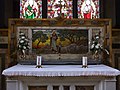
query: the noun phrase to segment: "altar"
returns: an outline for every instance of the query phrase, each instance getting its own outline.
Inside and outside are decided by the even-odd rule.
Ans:
[[[19,64],[4,70],[2,74],[6,76],[7,78],[6,83],[7,81],[7,90],[116,90],[116,76],[120,75],[120,71],[105,65],[89,65],[88,68],[82,68],[82,66],[80,65],[43,65],[42,68],[36,68],[36,66],[34,65],[21,65]]]
[[[58,18],[46,19],[10,19],[9,24],[8,56],[7,65],[12,66],[4,70],[2,74],[6,76],[7,90],[116,90],[116,76],[120,75],[120,71],[113,68],[115,64],[112,58],[112,51],[111,28],[111,20],[109,19],[68,19],[60,17],[56,17]],[[13,65],[13,63],[17,62],[19,63],[17,65]],[[42,68],[38,68],[42,66]],[[84,66],[83,62],[84,60]]]

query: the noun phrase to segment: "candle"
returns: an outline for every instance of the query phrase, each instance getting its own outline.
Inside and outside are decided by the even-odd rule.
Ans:
[[[39,59],[40,63],[39,64],[41,65],[42,56],[39,56]]]
[[[41,61],[42,57],[41,56],[37,56],[37,65],[41,65]]]
[[[85,65],[87,65],[87,57],[85,57]]]
[[[87,57],[82,57],[82,65],[85,66],[87,65]]]

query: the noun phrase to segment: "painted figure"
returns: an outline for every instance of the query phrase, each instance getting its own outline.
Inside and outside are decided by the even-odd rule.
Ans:
[[[55,0],[55,1],[52,6],[52,8],[54,11],[54,17],[57,17],[61,14],[67,13],[67,11],[65,11],[66,6],[65,8],[66,4],[67,3],[63,0]]]
[[[52,33],[50,40],[50,44],[52,51],[58,52],[57,51],[57,41],[58,37],[55,31],[55,29]]]
[[[33,0],[27,0],[27,2],[25,4],[24,13],[24,17],[29,19],[33,19],[36,18],[38,9],[37,3]]]
[[[92,0],[85,0],[83,3],[82,7],[81,8],[83,18],[88,19],[92,19],[94,17],[95,13],[96,9],[95,11],[95,6]]]

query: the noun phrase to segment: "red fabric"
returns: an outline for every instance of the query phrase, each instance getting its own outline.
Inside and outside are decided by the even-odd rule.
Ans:
[[[91,12],[87,13],[84,13],[84,19],[90,19],[91,17]]]

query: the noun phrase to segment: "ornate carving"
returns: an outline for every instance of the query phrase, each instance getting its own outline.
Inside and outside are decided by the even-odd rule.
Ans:
[[[80,25],[84,24],[84,20],[80,20],[79,23]]]
[[[36,24],[41,25],[42,25],[42,21],[40,20],[38,20],[37,19]]]
[[[65,23],[67,25],[71,25],[72,23],[72,21],[70,20],[66,20]]]
[[[23,24],[28,24],[28,20],[23,20]]]
[[[109,22],[107,21],[103,22],[106,24],[104,25],[109,25]]]
[[[96,25],[100,24],[99,23],[99,21],[95,20],[91,21],[91,24]]]
[[[52,26],[56,24],[56,20],[55,22],[54,20],[49,22],[50,24],[48,25]]]

